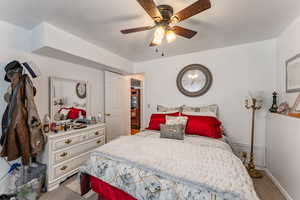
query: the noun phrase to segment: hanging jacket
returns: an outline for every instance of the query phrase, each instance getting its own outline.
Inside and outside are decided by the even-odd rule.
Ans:
[[[38,112],[34,99],[35,93],[35,88],[32,83],[28,75],[24,75],[23,78],[24,78],[25,88],[25,96],[26,104],[25,104],[28,114],[27,120],[27,124],[29,129],[30,137],[31,155],[36,155],[41,152],[43,151],[45,144],[45,139],[46,139],[43,133],[42,125]]]
[[[30,155],[35,155],[42,151],[44,147],[45,143],[44,135],[43,135],[41,122],[34,101],[34,88],[31,81],[27,75],[23,75],[19,83],[13,88],[10,100],[7,106],[7,110],[4,114],[2,122],[2,134],[1,141],[3,148],[0,156],[7,157],[8,161],[14,160],[22,156],[22,163],[27,166],[30,162]]]

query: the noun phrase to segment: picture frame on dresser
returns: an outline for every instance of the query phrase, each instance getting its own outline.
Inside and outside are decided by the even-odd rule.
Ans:
[[[299,53],[286,61],[286,91],[287,93],[291,93],[300,92],[300,75],[299,77],[300,71],[300,53]]]
[[[300,113],[300,93],[299,93],[295,100],[295,101],[291,109],[291,112],[294,113]]]

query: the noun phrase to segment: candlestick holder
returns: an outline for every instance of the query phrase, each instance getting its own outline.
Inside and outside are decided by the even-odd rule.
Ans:
[[[262,108],[262,100],[259,100],[255,98],[251,98],[249,101],[248,98],[245,102],[245,107],[252,110],[252,119],[251,138],[251,147],[250,158],[247,168],[249,175],[253,178],[261,178],[263,177],[261,173],[256,170],[256,167],[254,161],[255,160],[254,153],[254,136],[255,118],[255,114],[256,110],[258,110]]]

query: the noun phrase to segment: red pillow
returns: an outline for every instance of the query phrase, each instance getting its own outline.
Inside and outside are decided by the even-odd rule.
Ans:
[[[151,117],[148,128],[145,129],[152,130],[160,130],[160,124],[165,124],[166,122],[166,118],[167,114],[169,116],[179,116],[179,112],[175,112],[177,113],[163,114],[152,114]]]
[[[182,115],[188,117],[188,120],[186,130],[186,134],[188,134],[204,136],[217,139],[222,137],[221,124],[221,123],[217,118],[208,116],[200,116]]]
[[[72,107],[70,108],[62,108],[58,111],[61,112],[63,110],[69,110],[67,117],[67,119],[77,119],[79,117],[79,113],[81,113],[82,116],[86,117],[86,112],[85,110]]]

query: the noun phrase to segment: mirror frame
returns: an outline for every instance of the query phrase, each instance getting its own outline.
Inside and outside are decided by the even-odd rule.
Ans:
[[[86,84],[86,94],[87,104],[86,109],[87,115],[89,115],[91,110],[90,107],[90,90],[89,83],[88,81],[78,80],[71,79],[58,77],[49,77],[49,113],[51,121],[55,121],[54,118],[54,106],[53,108],[54,102],[54,82],[55,80],[64,81],[75,82],[75,86],[77,82],[84,83]]]
[[[177,82],[177,87],[182,94],[189,97],[196,97],[204,95],[210,88],[212,86],[213,78],[212,74],[208,68],[200,64],[192,64],[183,68],[179,73],[177,77],[176,84]],[[183,87],[182,83],[182,79],[185,73],[190,70],[199,70],[204,74],[206,78],[206,82],[203,88],[195,92],[192,92],[188,91]]]

